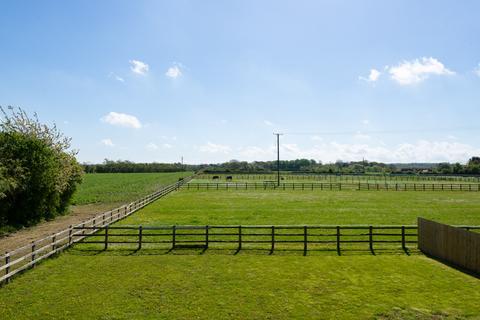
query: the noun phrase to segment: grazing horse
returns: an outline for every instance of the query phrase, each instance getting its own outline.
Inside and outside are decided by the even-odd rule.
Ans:
[[[226,181],[232,181],[233,179],[233,177],[231,176],[226,176]]]
[[[213,175],[212,180],[217,180],[221,177],[217,176],[214,176]]]

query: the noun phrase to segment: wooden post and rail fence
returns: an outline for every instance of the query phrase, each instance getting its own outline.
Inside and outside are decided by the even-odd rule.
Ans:
[[[255,225],[169,225],[167,226],[116,226],[94,227],[77,227],[76,230],[88,230],[88,236],[83,237],[82,245],[96,245],[97,250],[106,250],[111,246],[120,246],[138,250],[148,245],[148,249],[176,249],[195,248],[206,249],[213,246],[217,249],[268,249],[272,252],[280,246],[286,250],[302,250],[305,256],[308,250],[336,250],[339,255],[342,249],[369,250],[398,248],[405,250],[416,248],[418,235],[417,226],[413,225],[368,225]],[[457,226],[461,230],[480,230],[480,226]]]
[[[346,183],[308,183],[298,182],[292,183],[284,182],[279,185],[274,181],[265,181],[261,182],[223,182],[219,183],[211,182],[191,182],[181,187],[190,190],[266,190],[270,189],[281,190],[339,190],[377,191],[381,190],[392,191],[455,191],[476,192],[480,192],[480,184],[455,184],[433,183]]]
[[[0,257],[0,284],[8,282],[11,277],[22,271],[34,266],[41,261],[61,251],[82,240],[95,232],[96,228],[107,228],[111,224],[125,218],[154,201],[180,188],[184,183],[188,183],[193,177],[186,178],[130,203],[100,214],[90,219],[69,227],[59,232],[35,241],[6,253]]]

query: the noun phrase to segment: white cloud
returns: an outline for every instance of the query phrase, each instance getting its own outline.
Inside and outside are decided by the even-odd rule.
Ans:
[[[151,142],[147,144],[146,147],[149,150],[153,151],[158,149],[159,148],[155,143]]]
[[[110,138],[105,138],[107,139],[102,139],[101,141],[101,145],[102,144],[105,146],[110,147],[114,147],[115,145]]]
[[[425,80],[431,75],[452,75],[456,73],[446,68],[441,62],[434,58],[430,57],[423,57],[423,58],[410,61],[404,61],[396,66],[390,67],[386,67],[392,79],[401,85],[410,85],[415,84],[421,82]]]
[[[220,153],[227,154],[231,152],[231,148],[230,147],[225,145],[217,144],[211,142],[207,142],[207,144],[197,147],[197,148],[200,152],[213,153]]]
[[[174,65],[170,67],[169,67],[165,74],[168,77],[174,79],[179,78],[181,75],[182,77],[182,71],[179,66],[180,65]]]
[[[315,135],[311,137],[311,140],[316,141],[322,141],[324,140],[321,136]]]
[[[370,121],[366,119],[364,119],[363,121],[362,119],[362,124],[366,126],[370,124]]]
[[[335,142],[325,143],[321,143],[310,148],[302,148],[295,144],[282,144],[280,152],[281,159],[294,159],[303,158],[320,160],[324,162],[334,162],[340,159],[346,161],[359,161],[364,158],[370,161],[378,161],[390,163],[403,162],[464,162],[472,156],[480,154],[480,149],[467,144],[464,144],[453,141],[433,141],[421,140],[414,143],[404,143],[389,147],[382,145],[377,146],[364,143],[343,144]],[[240,149],[239,154],[243,159],[250,160],[271,160],[276,158],[276,150],[275,146],[264,148],[254,146],[251,146]]]
[[[130,60],[131,67],[130,67],[132,72],[136,74],[142,75],[146,75],[146,74],[149,70],[149,65],[141,61],[137,60]]]
[[[172,148],[173,146],[171,144],[165,143],[163,144],[163,148],[168,149]]]
[[[271,121],[267,120],[264,120],[264,124],[268,126],[273,126],[274,125]]]
[[[366,77],[360,76],[359,79],[364,81],[371,82],[376,82],[379,78],[381,74],[382,73],[375,69],[371,69],[368,77]]]
[[[118,126],[127,127],[138,129],[142,127],[141,123],[135,116],[127,114],[114,112],[111,112],[101,118],[102,121],[112,125]]]

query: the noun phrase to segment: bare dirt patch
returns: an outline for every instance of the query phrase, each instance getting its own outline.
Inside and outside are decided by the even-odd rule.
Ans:
[[[36,240],[58,232],[69,227],[70,225],[74,225],[93,217],[94,216],[114,208],[121,206],[121,203],[110,203],[104,204],[92,204],[76,206],[72,206],[68,215],[60,216],[53,220],[43,222],[35,226],[28,228],[22,229],[4,236],[0,238],[0,253],[10,251]]]

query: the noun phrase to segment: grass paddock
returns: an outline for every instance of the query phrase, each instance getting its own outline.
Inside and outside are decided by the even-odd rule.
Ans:
[[[367,251],[344,250],[339,257],[334,251],[310,252],[304,257],[300,249],[289,253],[277,249],[270,255],[267,250],[241,250],[236,254],[231,250],[159,250],[146,247],[142,250],[114,248],[104,251],[89,245],[77,245],[54,259],[50,259],[19,276],[0,289],[0,319],[293,319],[480,319],[480,283],[478,279],[446,266],[417,252],[406,253],[377,251],[375,256]],[[460,192],[435,192],[281,191],[277,190],[255,191],[182,191],[175,192],[132,215],[116,225],[212,224],[415,224],[418,215],[453,224],[480,224],[480,198],[476,193]]]
[[[402,255],[292,256],[247,254],[229,255],[206,253],[202,254],[175,252],[177,253],[145,255],[141,253],[106,251],[90,256],[77,249],[71,250],[14,279],[11,283],[0,290],[0,318],[7,319],[202,319],[289,319],[293,318],[340,319],[463,319],[480,315],[480,281],[421,255]]]

